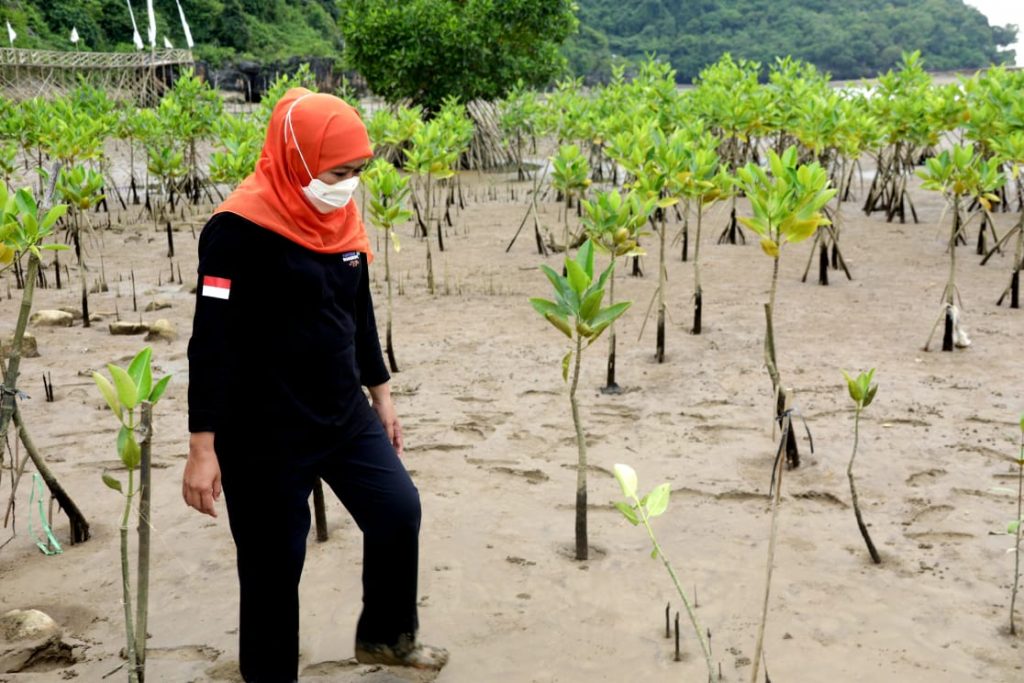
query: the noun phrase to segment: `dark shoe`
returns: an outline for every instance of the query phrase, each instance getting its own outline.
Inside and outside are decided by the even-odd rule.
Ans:
[[[402,666],[428,670],[439,670],[444,667],[450,656],[446,649],[416,642],[414,638],[407,636],[401,636],[398,643],[394,645],[374,644],[357,641],[355,647],[355,657],[358,662],[364,664],[378,664],[392,666]]]

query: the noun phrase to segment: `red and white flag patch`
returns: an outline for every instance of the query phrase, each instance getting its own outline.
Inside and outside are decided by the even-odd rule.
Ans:
[[[202,296],[220,299],[224,300],[228,300],[230,295],[231,280],[229,279],[211,276],[203,276]]]

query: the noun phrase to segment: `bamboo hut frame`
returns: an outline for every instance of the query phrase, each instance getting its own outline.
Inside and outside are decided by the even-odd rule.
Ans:
[[[169,85],[169,74],[196,63],[190,49],[165,49],[118,53],[36,50],[13,48],[0,48],[0,95],[15,100],[64,94],[74,89],[82,77],[91,84],[104,90],[114,99],[125,99],[144,104],[155,102]]]

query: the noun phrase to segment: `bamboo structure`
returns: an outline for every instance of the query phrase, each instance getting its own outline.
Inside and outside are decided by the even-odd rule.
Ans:
[[[111,98],[131,100],[141,104],[156,101],[172,81],[174,73],[195,63],[191,50],[173,49],[113,53],[0,48],[0,95],[15,100],[64,94],[74,89],[82,79],[94,86],[103,89]]]

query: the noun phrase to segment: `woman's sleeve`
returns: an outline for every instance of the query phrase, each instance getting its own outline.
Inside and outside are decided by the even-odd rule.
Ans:
[[[218,215],[211,219],[203,230],[199,242],[199,260],[195,310],[192,334],[188,347],[189,371],[188,401],[189,405],[188,426],[190,432],[216,431],[227,405],[228,345],[228,332],[229,318],[235,302],[243,251],[235,232],[222,216]]]
[[[369,286],[368,264],[365,255],[361,255],[362,266],[355,310],[356,314],[356,351],[362,385],[370,387],[381,385],[391,378],[385,365],[381,349]]]

